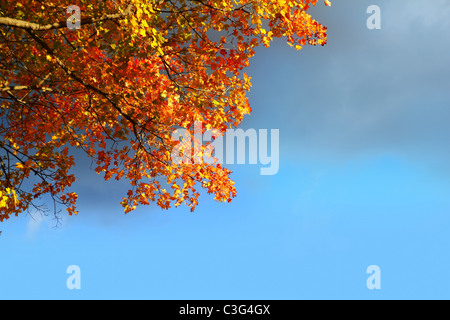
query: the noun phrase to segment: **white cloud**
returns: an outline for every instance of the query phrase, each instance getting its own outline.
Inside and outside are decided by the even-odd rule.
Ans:
[[[32,238],[34,238],[38,232],[45,219],[45,216],[39,213],[29,215],[27,226],[27,237]]]

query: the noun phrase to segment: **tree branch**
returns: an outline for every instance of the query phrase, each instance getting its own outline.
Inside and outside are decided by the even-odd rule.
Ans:
[[[67,28],[67,20],[62,21],[51,24],[43,25],[31,22],[5,17],[0,17],[0,26],[4,26],[13,27],[34,31],[44,31],[56,29]],[[95,18],[91,17],[82,19],[80,21],[80,25],[92,24],[105,21],[116,20],[120,20],[124,18],[132,13],[132,4],[130,4],[125,10],[124,12],[115,14],[105,14],[99,17]]]
[[[52,92],[53,90],[54,89],[42,87],[42,88],[38,86],[7,86],[5,87],[0,87],[0,92],[16,91],[35,90],[41,90],[45,92]]]

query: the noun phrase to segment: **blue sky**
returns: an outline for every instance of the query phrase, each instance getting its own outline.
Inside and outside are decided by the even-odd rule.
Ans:
[[[450,5],[447,1],[397,0],[353,1],[334,1],[331,8],[317,7],[311,13],[329,27],[329,44],[325,47],[310,47],[298,52],[278,40],[270,49],[259,49],[247,73],[254,78],[250,97],[253,113],[245,121],[243,128],[280,129],[280,170],[276,176],[260,176],[258,166],[232,166],[239,196],[230,204],[218,204],[205,195],[194,215],[184,208],[162,211],[154,206],[140,208],[137,212],[124,216],[119,203],[127,186],[104,182],[88,170],[90,164],[82,161],[77,170],[80,215],[63,219],[61,227],[54,229],[54,220],[26,217],[12,218],[2,225],[3,234],[0,238],[0,299],[380,299],[450,299],[450,280],[446,277],[450,266],[450,156],[448,140],[450,136],[450,84],[448,77],[450,66]],[[381,6],[382,30],[368,30],[366,8],[372,4]],[[68,290],[66,268],[77,264],[81,269],[81,290]],[[381,290],[368,290],[366,268],[377,264],[381,270]]]

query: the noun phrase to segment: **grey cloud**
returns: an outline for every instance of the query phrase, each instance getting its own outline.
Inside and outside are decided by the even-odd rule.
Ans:
[[[254,112],[246,121],[245,125],[281,129],[282,150],[297,156],[300,150],[302,156],[327,154],[334,157],[377,152],[390,152],[406,156],[416,155],[450,159],[448,148],[450,133],[450,89],[449,73],[450,69],[450,24],[448,18],[450,11],[450,4],[446,1],[429,2],[420,0],[412,1],[377,1],[382,11],[382,30],[367,30],[365,22],[369,16],[365,11],[372,1],[348,1],[335,2],[332,9],[316,9],[318,20],[329,26],[329,44],[324,48],[316,47],[306,48],[299,52],[290,49],[281,41],[269,50],[259,51],[249,72],[253,79],[254,88],[251,94],[251,101]]]

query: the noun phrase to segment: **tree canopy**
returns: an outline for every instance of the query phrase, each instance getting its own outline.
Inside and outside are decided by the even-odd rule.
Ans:
[[[326,28],[312,18],[308,12],[317,0],[95,0],[16,0],[12,2],[1,0],[0,8],[0,222],[38,206],[36,201],[50,195],[56,205],[66,207],[69,215],[76,214],[77,194],[69,190],[76,179],[73,169],[75,164],[74,150],[84,151],[94,162],[96,172],[104,174],[104,179],[129,180],[130,189],[121,203],[126,213],[141,205],[156,202],[162,209],[184,204],[194,209],[198,203],[200,187],[204,189],[218,201],[230,201],[237,194],[229,170],[219,164],[176,164],[171,161],[171,150],[177,142],[171,141],[171,134],[177,127],[192,128],[195,121],[201,121],[206,129],[215,128],[221,130],[239,126],[244,116],[252,112],[246,95],[251,86],[250,78],[244,71],[259,44],[268,47],[274,38],[286,38],[288,44],[299,50],[306,45],[326,45]],[[80,8],[79,19],[76,11],[67,10],[72,4]],[[78,23],[78,30],[67,27]]]

